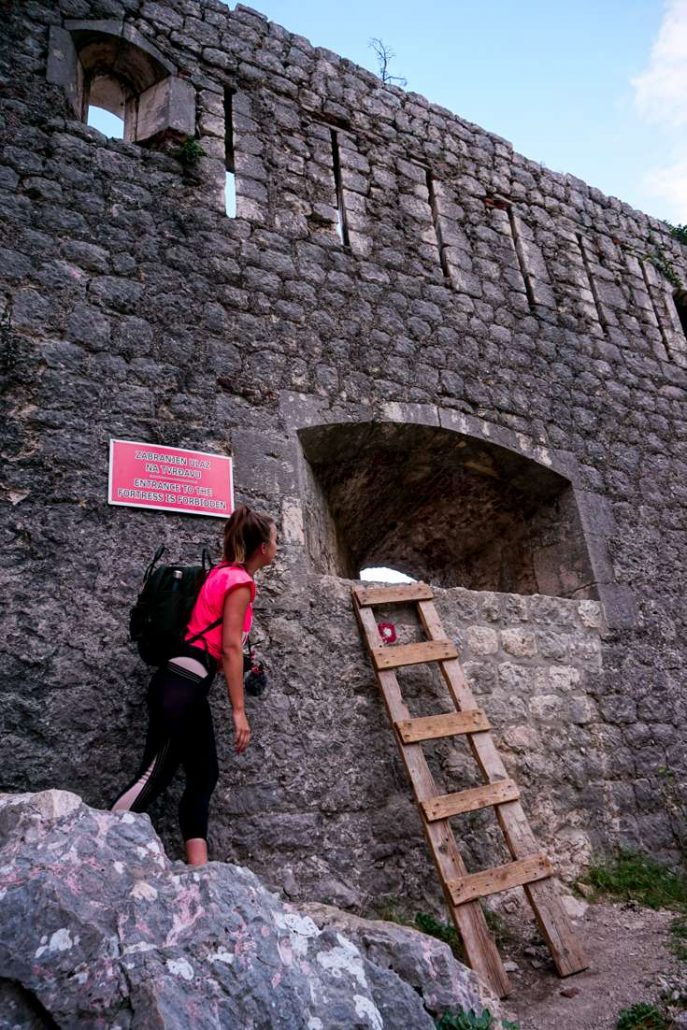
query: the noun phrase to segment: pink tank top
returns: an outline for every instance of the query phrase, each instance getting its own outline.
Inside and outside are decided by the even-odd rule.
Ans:
[[[253,614],[252,606],[256,593],[255,582],[242,566],[222,563],[211,570],[197,598],[185,635],[185,640],[193,636],[222,616],[226,597],[234,589],[248,585],[251,592],[249,604],[245,614],[243,629],[244,641],[251,627]],[[222,624],[192,642],[192,646],[203,647],[204,640],[210,654],[217,659],[221,658],[222,635]]]

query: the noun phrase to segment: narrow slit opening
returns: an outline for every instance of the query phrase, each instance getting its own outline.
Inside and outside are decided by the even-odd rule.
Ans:
[[[227,217],[236,218],[236,184],[233,124],[233,91],[226,89],[224,96],[225,134],[225,210]]]
[[[687,339],[687,292],[673,294],[673,299],[675,306],[684,335]]]
[[[607,331],[607,320],[604,313],[603,308],[589,259],[584,237],[578,232],[577,237],[578,245],[580,252],[596,310],[599,323],[605,334]]]
[[[536,304],[532,285],[520,234],[518,223],[511,203],[507,205],[507,213],[516,256],[520,269],[530,310],[535,311]]]
[[[349,247],[350,245],[343,191],[338,138],[337,132],[331,128],[331,137],[337,213],[337,232],[344,247]]]
[[[450,281],[450,271],[446,255],[438,209],[437,200],[433,176],[430,168],[425,168],[426,181],[433,224],[437,241],[440,262],[443,274],[446,279]]]

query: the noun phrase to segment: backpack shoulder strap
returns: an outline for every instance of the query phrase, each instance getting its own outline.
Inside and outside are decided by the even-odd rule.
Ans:
[[[202,630],[190,637],[186,638],[184,642],[188,644],[202,637],[211,630],[221,625],[223,621],[223,616],[221,616],[208,625]]]
[[[146,568],[143,579],[144,585],[151,575],[157,563],[162,556],[165,550],[165,545],[161,543],[158,547],[150,564]]]

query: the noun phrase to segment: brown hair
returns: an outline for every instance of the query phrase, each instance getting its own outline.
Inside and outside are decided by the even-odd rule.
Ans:
[[[269,542],[274,521],[267,516],[256,512],[244,505],[238,505],[224,527],[223,560],[232,563],[241,563],[248,559],[257,549],[261,544]]]

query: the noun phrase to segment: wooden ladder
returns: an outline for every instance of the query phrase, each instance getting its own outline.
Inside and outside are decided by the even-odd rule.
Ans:
[[[352,591],[355,610],[413,788],[429,846],[451,916],[462,939],[469,965],[503,998],[512,989],[478,899],[515,886],[523,886],[560,976],[567,976],[583,970],[588,964],[582,947],[575,935],[561,903],[560,890],[548,857],[540,850],[520,803],[518,786],[510,779],[494,743],[486,714],[479,708],[466,681],[454,643],[447,638],[433,602],[432,589],[424,583],[389,587],[354,587]],[[454,815],[493,806],[513,862],[469,875],[449,821]],[[464,734],[486,781],[484,786],[449,794],[439,794],[422,749],[421,742]],[[451,713],[412,719],[403,701],[395,668],[436,661],[456,707]],[[428,639],[419,643],[391,646],[381,641],[373,609],[375,605],[415,604]]]

